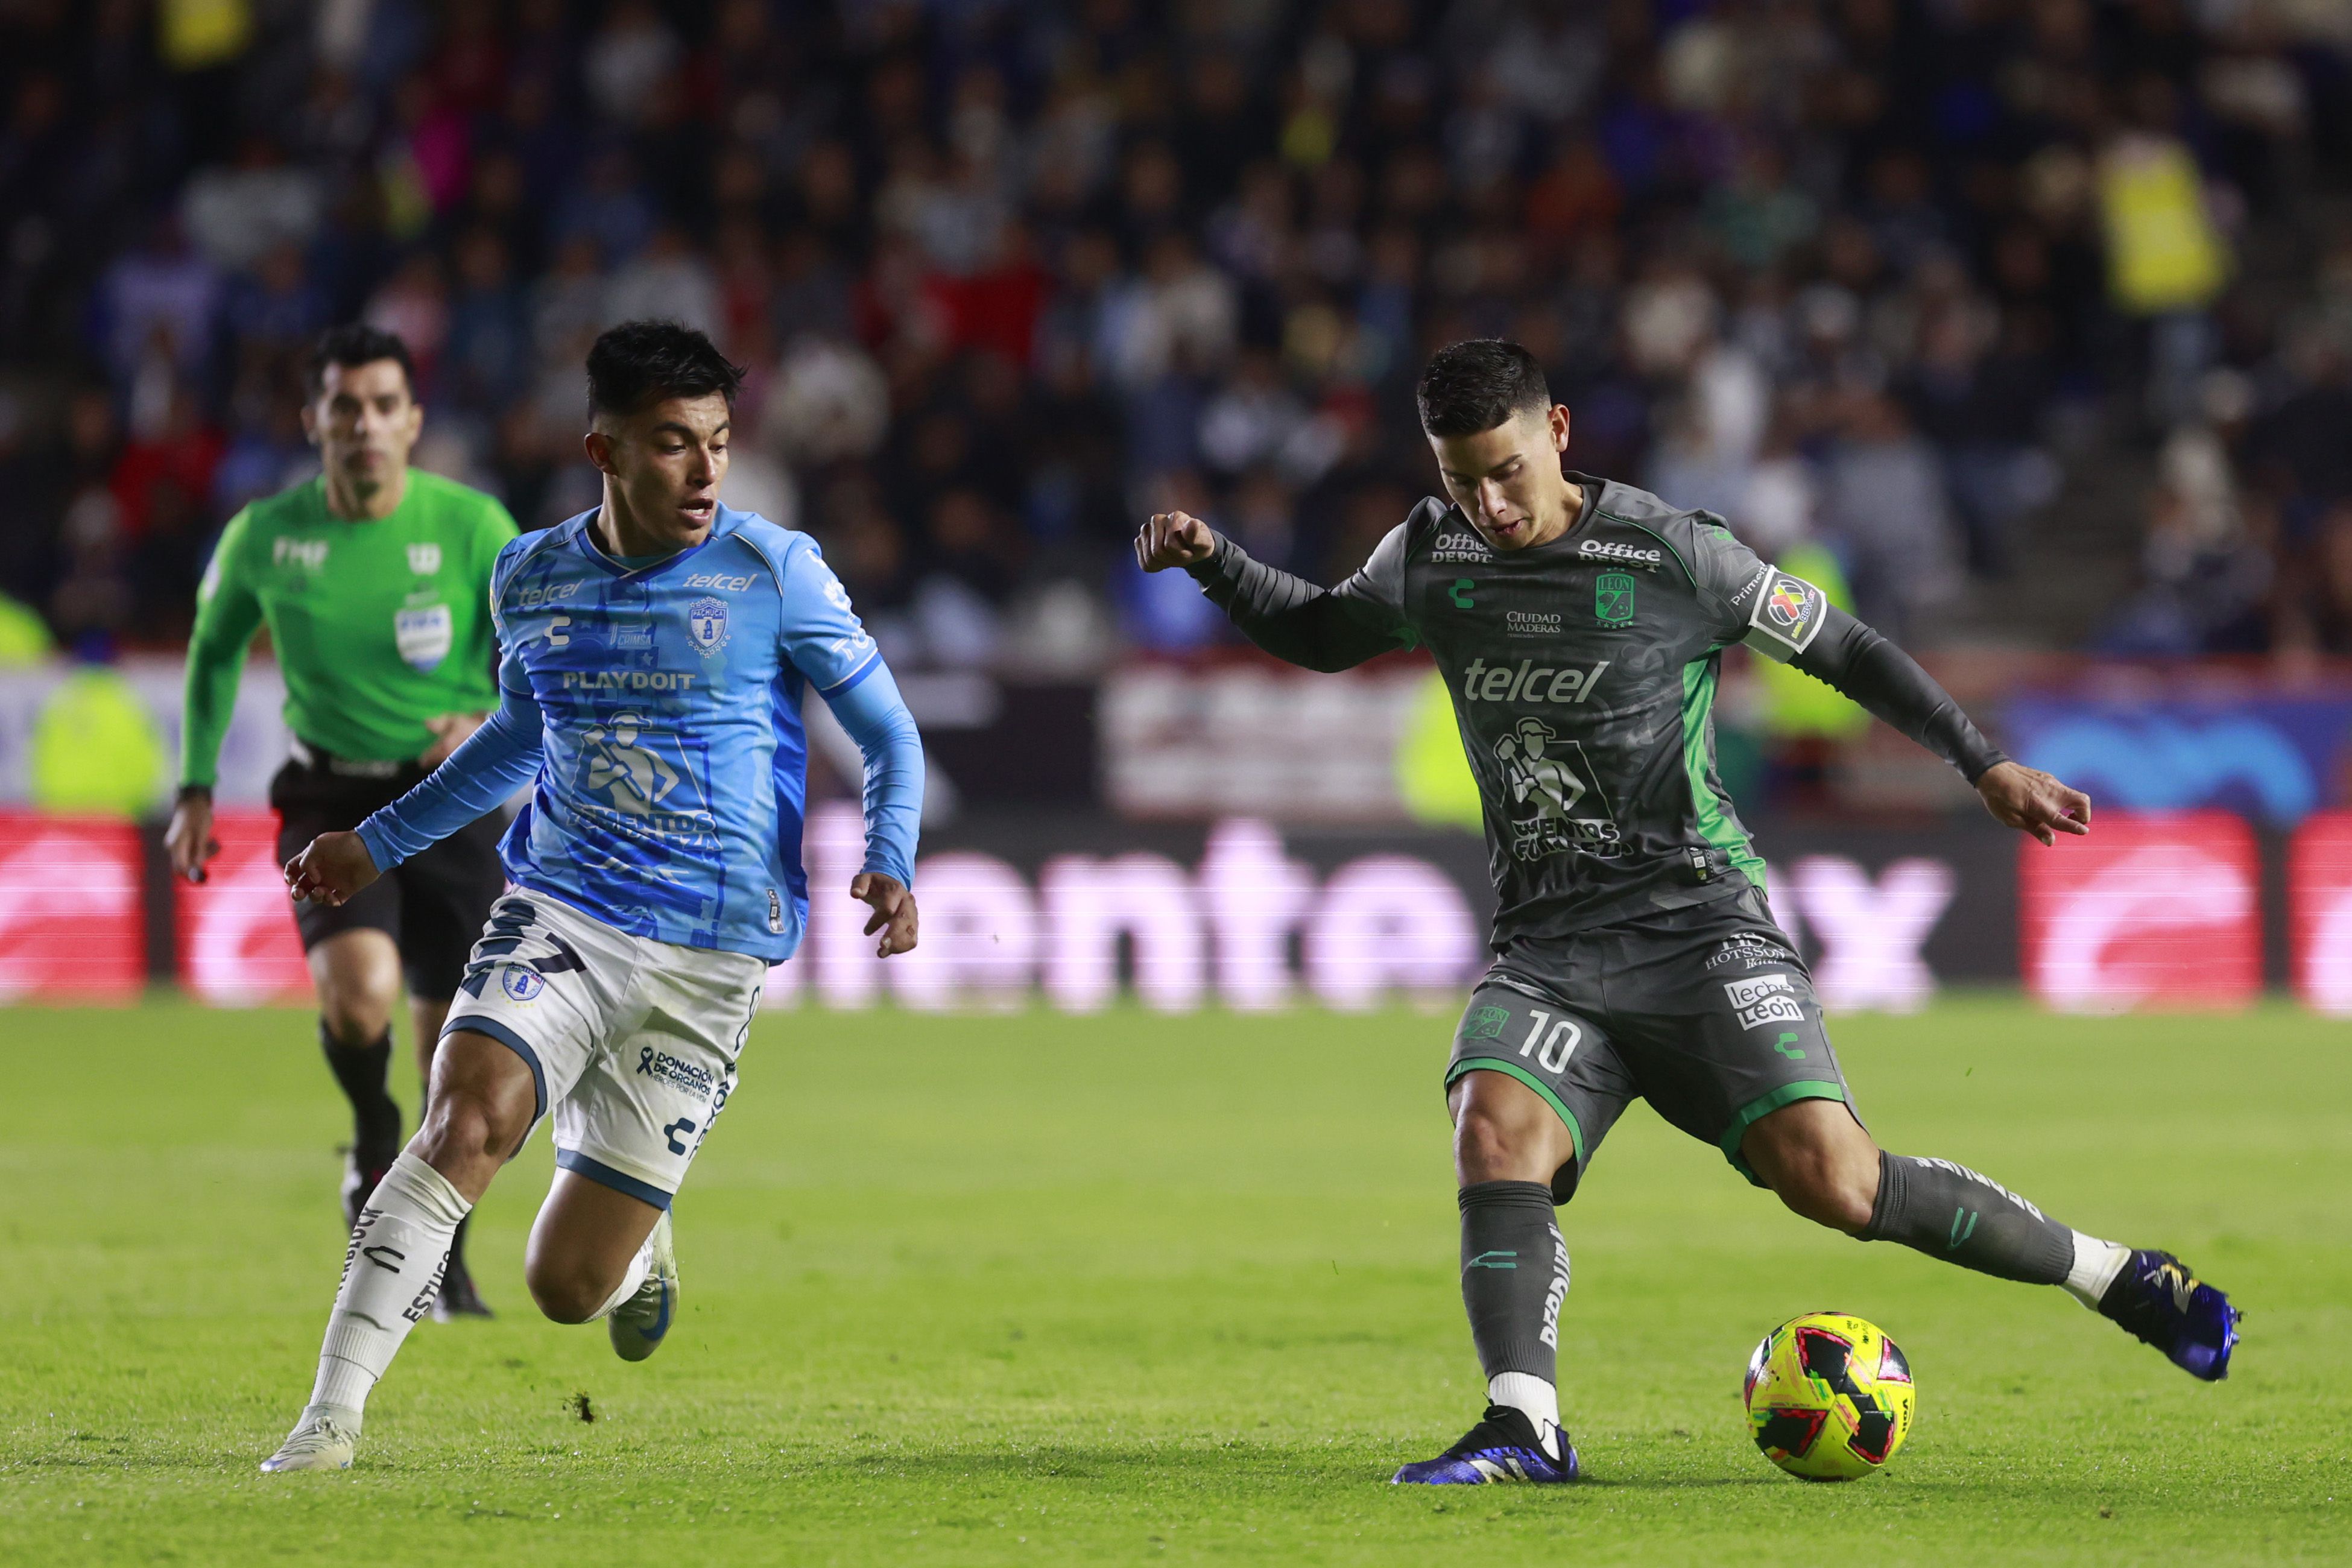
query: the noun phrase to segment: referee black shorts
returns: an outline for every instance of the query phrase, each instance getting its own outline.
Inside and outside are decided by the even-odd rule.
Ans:
[[[455,994],[473,944],[507,883],[498,847],[504,826],[502,815],[494,812],[424,850],[336,908],[311,900],[291,903],[305,952],[333,935],[356,928],[386,932],[399,950],[409,992],[417,998],[445,1001]],[[290,858],[323,832],[353,830],[368,815],[396,799],[426,775],[414,762],[392,764],[346,762],[308,745],[271,780],[270,802],[281,819],[277,849],[281,862]]]

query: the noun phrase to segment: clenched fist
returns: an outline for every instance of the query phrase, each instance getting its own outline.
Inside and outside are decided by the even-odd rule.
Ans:
[[[1134,552],[1139,565],[1145,572],[1156,572],[1173,567],[1184,567],[1207,560],[1215,551],[1215,534],[1206,523],[1181,511],[1153,515],[1134,539]]]
[[[323,833],[284,866],[284,875],[293,898],[334,907],[341,905],[378,879],[380,873],[362,840],[355,832]]]

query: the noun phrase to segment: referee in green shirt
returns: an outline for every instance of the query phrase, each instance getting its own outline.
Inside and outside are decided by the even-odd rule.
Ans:
[[[329,331],[313,353],[303,426],[322,458],[322,477],[247,506],[227,523],[202,583],[187,660],[182,785],[166,840],[175,873],[199,881],[219,847],[213,835],[212,789],[247,647],[266,623],[285,679],[292,755],[270,784],[283,860],[323,832],[348,830],[423,778],[479,726],[497,701],[488,590],[494,557],[519,530],[496,499],[406,465],[422,424],[407,349],[397,337],[360,324]],[[325,1057],[352,1107],[356,1131],[342,1194],[349,1223],[402,1147],[401,1112],[386,1089],[394,1016],[405,973],[420,1071],[428,1086],[437,1037],[473,943],[504,884],[496,814],[418,855],[338,908],[310,900],[292,907],[318,996]],[[449,1258],[436,1316],[488,1315],[464,1264],[462,1226]]]

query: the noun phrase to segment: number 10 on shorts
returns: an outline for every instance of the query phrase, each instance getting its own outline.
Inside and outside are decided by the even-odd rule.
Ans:
[[[1549,1073],[1558,1073],[1566,1067],[1581,1037],[1580,1026],[1574,1021],[1564,1017],[1555,1020],[1547,1010],[1529,1009],[1530,1029],[1517,1054],[1524,1059],[1532,1054],[1538,1065]]]

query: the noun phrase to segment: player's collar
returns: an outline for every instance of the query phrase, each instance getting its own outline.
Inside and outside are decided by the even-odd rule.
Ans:
[[[751,514],[735,510],[721,503],[716,506],[713,525],[702,541],[639,568],[629,568],[609,555],[595,534],[594,525],[602,506],[582,512],[564,525],[580,553],[616,578],[624,580],[647,578],[697,554],[738,531]]]

